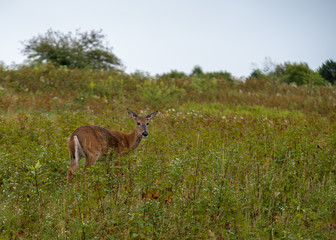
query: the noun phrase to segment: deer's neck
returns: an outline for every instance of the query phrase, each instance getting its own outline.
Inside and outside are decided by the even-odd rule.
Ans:
[[[132,131],[134,132],[128,133],[128,141],[129,149],[132,150],[136,149],[139,145],[141,141],[143,136],[138,134],[137,134],[136,130]]]

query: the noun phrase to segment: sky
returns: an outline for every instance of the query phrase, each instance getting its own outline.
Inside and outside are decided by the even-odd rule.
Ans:
[[[27,58],[22,54],[23,42],[37,35],[46,33],[48,29],[65,33],[79,31],[100,30],[106,35],[107,45],[113,48],[113,53],[122,60],[126,72],[131,73],[141,71],[153,75],[167,73],[173,70],[190,73],[196,65],[200,66],[204,72],[223,71],[229,72],[236,77],[248,77],[255,68],[263,69],[267,66],[287,62],[306,62],[314,71],[328,59],[336,60],[336,0],[330,0],[165,0],[90,0],[59,0],[55,1],[45,0],[0,0],[0,61],[9,66],[22,63]]]

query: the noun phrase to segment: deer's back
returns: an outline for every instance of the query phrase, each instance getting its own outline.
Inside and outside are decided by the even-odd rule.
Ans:
[[[118,139],[110,133],[107,129],[98,126],[90,125],[82,126],[78,128],[73,132],[69,138],[68,143],[69,151],[74,153],[74,136],[77,136],[82,149],[85,154],[90,153],[95,153],[99,152],[103,154],[107,152],[111,149],[118,151]]]

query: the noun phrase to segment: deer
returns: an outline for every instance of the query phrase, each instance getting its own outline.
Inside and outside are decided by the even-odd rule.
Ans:
[[[131,110],[127,109],[128,114],[135,122],[135,129],[129,133],[113,130],[106,129],[98,126],[92,125],[81,126],[72,132],[68,140],[68,146],[70,158],[70,166],[67,173],[67,185],[68,185],[81,158],[85,158],[85,162],[83,171],[85,172],[88,167],[95,164],[96,162],[104,157],[110,158],[114,152],[120,155],[126,150],[135,150],[139,145],[143,137],[148,137],[147,127],[148,128],[149,121],[155,117],[158,111],[149,114],[145,117],[140,117]]]

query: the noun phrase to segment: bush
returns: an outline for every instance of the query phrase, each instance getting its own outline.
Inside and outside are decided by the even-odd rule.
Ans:
[[[336,80],[336,62],[335,62],[332,60],[327,60],[326,62],[322,64],[318,71],[321,76],[326,80],[332,84],[334,84]]]
[[[155,106],[156,108],[163,105],[175,105],[178,103],[178,99],[182,98],[185,92],[184,89],[179,88],[175,84],[171,84],[170,86],[163,81],[159,81],[148,78],[141,84],[137,84],[137,90],[139,94],[140,100],[149,105]]]
[[[265,75],[260,69],[256,69],[250,74],[250,78],[261,79],[259,78],[264,78],[265,76]]]
[[[228,81],[233,81],[233,77],[232,77],[231,73],[225,71],[223,72],[224,71],[221,71],[217,72],[207,72],[205,75],[206,78],[219,79],[224,79]]]
[[[178,79],[185,78],[187,76],[184,72],[180,72],[176,70],[172,70],[171,72],[167,73],[165,73],[159,76],[160,77],[164,79]]]
[[[197,65],[193,68],[193,69],[190,75],[191,76],[197,76],[199,77],[204,75],[204,73],[201,67]]]
[[[326,81],[317,73],[311,70],[307,64],[305,63],[285,63],[285,65],[283,66],[277,66],[277,71],[280,76],[278,76],[281,80],[289,84],[290,83],[295,83],[298,85],[325,85]]]
[[[100,31],[93,31],[81,33],[76,30],[75,37],[70,31],[67,35],[60,32],[49,29],[46,34],[37,36],[23,43],[24,47],[22,51],[24,55],[27,55],[29,60],[33,63],[42,63],[46,62],[71,68],[79,68],[102,69],[106,70],[121,66],[121,62],[112,52],[111,48],[104,45],[103,41],[106,36]]]

